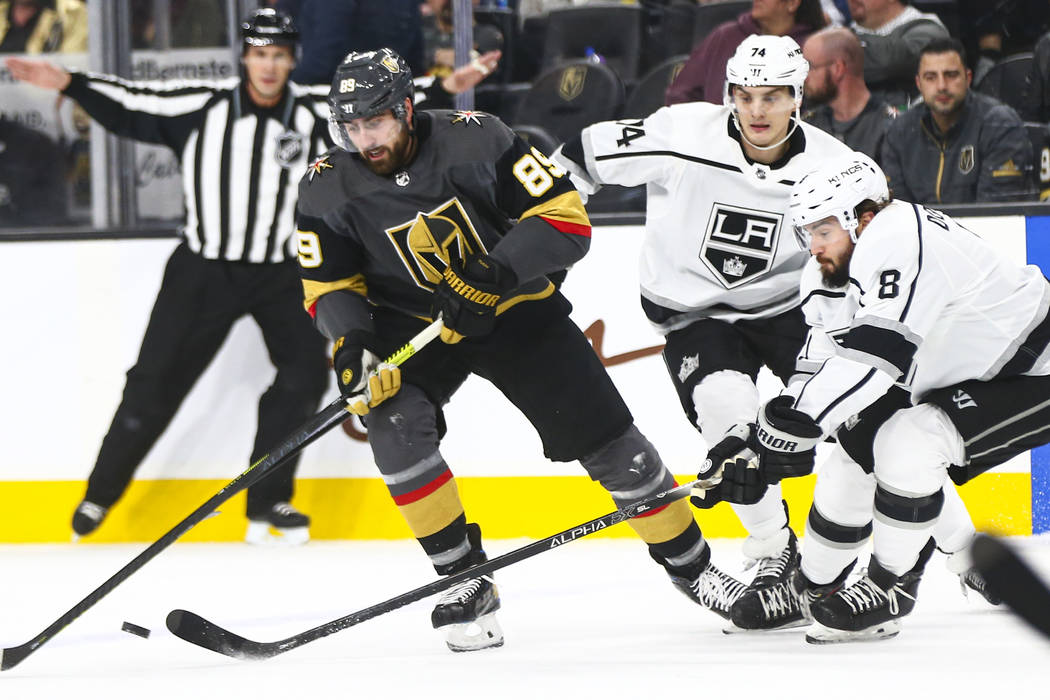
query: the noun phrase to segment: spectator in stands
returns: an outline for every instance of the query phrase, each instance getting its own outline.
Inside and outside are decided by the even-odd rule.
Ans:
[[[864,51],[864,79],[870,90],[900,110],[907,109],[916,94],[913,78],[921,49],[933,39],[947,37],[949,33],[936,14],[922,12],[900,0],[848,0],[853,21],[851,28],[859,35]]]
[[[424,60],[426,73],[438,77],[444,77],[450,74],[455,66],[454,48],[453,44],[454,30],[451,0],[426,0],[425,7],[429,10],[423,16]],[[504,42],[502,34],[495,26],[475,23],[473,29],[474,53],[483,53],[502,49]],[[479,0],[473,0],[473,5],[480,5]]]
[[[1026,92],[1024,105],[1021,111],[1021,115],[1024,120],[1045,123],[1050,122],[1050,31],[1038,39],[1033,51],[1033,61]]]
[[[66,218],[67,193],[63,176],[63,155],[58,146],[48,137],[0,114],[0,223],[3,227],[40,226],[64,222]]]
[[[665,98],[666,105],[700,100],[722,105],[727,62],[741,42],[751,34],[790,36],[801,46],[810,34],[826,26],[826,20],[819,0],[753,0],[751,10],[742,14],[735,19],[720,25],[694,49],[679,74],[668,88]]]
[[[881,146],[888,126],[897,115],[897,110],[869,92],[863,78],[864,56],[862,45],[855,33],[843,27],[828,27],[810,36],[803,47],[803,54],[810,65],[804,88],[805,98],[810,109],[803,113],[803,120],[831,134],[854,150],[860,151],[879,161]]]
[[[965,52],[959,39],[945,38],[932,41],[921,53],[916,81],[924,103],[898,117],[887,131],[882,152],[882,165],[896,198],[923,203],[959,203],[1016,200],[1035,195],[1030,182],[1032,166],[1032,149],[1021,119],[1013,109],[989,96],[969,90],[972,74],[965,64]]]
[[[0,0],[0,53],[35,53],[53,52],[70,53],[87,51],[87,11],[83,0]]]
[[[958,0],[960,14],[967,19],[970,26],[964,28],[962,39],[967,48],[976,47],[977,61],[974,66],[974,84],[978,84],[990,68],[1003,57],[1018,53],[1031,51],[1040,37],[1050,26],[1050,4],[1045,0]]]
[[[414,74],[422,76],[424,69],[423,31],[419,0],[338,0],[277,0],[274,6],[292,16],[300,31],[301,41],[301,55],[290,79],[300,84],[329,84],[336,67],[350,51],[368,51],[386,47],[392,48],[407,61]]]

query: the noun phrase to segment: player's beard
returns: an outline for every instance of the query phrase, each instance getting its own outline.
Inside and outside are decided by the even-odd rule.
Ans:
[[[849,282],[850,265],[853,249],[851,248],[844,253],[841,260],[837,261],[827,258],[817,257],[817,261],[821,264],[821,272],[824,283],[831,288],[841,288],[846,286]],[[825,268],[826,263],[832,263],[832,269]]]
[[[362,153],[362,159],[365,165],[375,174],[381,176],[388,176],[401,169],[406,165],[410,157],[413,144],[413,134],[406,128],[402,128],[392,144],[382,147],[387,152],[381,160],[373,161]]]

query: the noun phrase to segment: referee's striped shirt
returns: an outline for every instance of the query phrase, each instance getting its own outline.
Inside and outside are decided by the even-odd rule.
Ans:
[[[326,87],[305,87],[290,82],[280,103],[272,108],[258,108],[248,97],[241,80],[169,82],[131,82],[113,76],[90,73],[74,73],[64,93],[78,102],[93,119],[114,134],[142,141],[167,145],[180,157],[186,213],[184,234],[190,248],[204,258],[255,263],[279,262],[295,255],[292,239],[297,184],[307,165],[328,148]]]

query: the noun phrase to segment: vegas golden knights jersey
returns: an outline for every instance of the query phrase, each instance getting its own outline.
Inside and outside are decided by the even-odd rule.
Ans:
[[[357,155],[335,148],[310,165],[301,181],[297,215],[297,237],[306,308],[313,316],[318,299],[328,293],[342,290],[359,294],[375,304],[427,319],[432,295],[450,261],[491,252],[517,222],[536,217],[549,225],[551,235],[590,238],[590,226],[579,196],[564,172],[534,148],[530,148],[499,120],[484,113],[437,110],[416,113],[418,148],[415,158],[405,169],[384,177],[372,173]],[[556,289],[547,277],[520,280],[520,285],[498,306],[499,313],[519,301],[550,296]],[[564,269],[575,260],[543,260],[541,265],[519,265],[515,272],[525,268]],[[550,256],[550,249],[537,240],[536,251],[525,255]]]
[[[771,167],[747,160],[727,108],[706,103],[687,103],[660,109],[645,119],[597,123],[585,129],[576,143],[569,141],[557,156],[558,162],[570,169],[574,183],[584,192],[593,193],[601,184],[647,185],[646,229],[639,267],[643,309],[659,331],[668,333],[704,317],[730,321],[772,317],[797,306],[799,273],[809,253],[800,249],[791,234],[787,206],[792,185],[827,157],[849,153],[849,149],[831,136],[804,123],[793,133],[787,154]]]

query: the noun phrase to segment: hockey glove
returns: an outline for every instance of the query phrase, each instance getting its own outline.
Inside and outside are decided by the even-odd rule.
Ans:
[[[441,333],[441,341],[451,344],[457,343],[465,337],[487,335],[495,326],[496,310],[503,293],[507,290],[506,281],[510,274],[485,254],[465,261],[462,265],[457,261],[451,261],[445,271],[441,282],[434,292],[431,308],[431,316],[436,319],[440,315],[444,323]]]
[[[366,415],[369,410],[397,393],[401,385],[400,367],[383,362],[370,348],[375,347],[375,338],[369,333],[362,331],[353,331],[336,341],[333,350],[333,365],[335,370],[337,385],[341,394],[347,401],[349,411],[357,415]]]
[[[760,472],[753,425],[739,424],[732,427],[720,442],[711,448],[697,478],[700,483],[691,490],[690,502],[698,508],[710,508],[722,501],[741,504],[753,504],[760,500],[769,486]]]
[[[816,445],[823,439],[823,431],[810,416],[792,407],[793,399],[789,396],[778,396],[769,401],[761,412],[755,436],[760,457],[760,469],[767,484],[775,484],[785,478],[807,475],[814,470]]]

